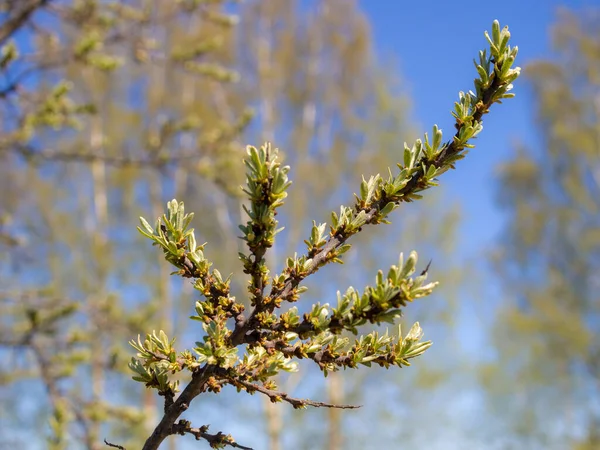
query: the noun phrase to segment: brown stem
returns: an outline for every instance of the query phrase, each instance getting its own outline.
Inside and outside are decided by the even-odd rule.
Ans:
[[[249,392],[259,392],[267,396],[274,402],[284,401],[290,404],[295,408],[303,408],[307,406],[332,408],[343,409],[357,409],[361,406],[355,405],[334,404],[332,403],[314,401],[307,399],[301,399],[290,397],[286,392],[280,392],[268,389],[263,386],[256,384],[237,378],[230,380],[232,385],[241,385]]]
[[[175,422],[183,412],[187,410],[193,399],[202,392],[205,384],[212,374],[212,367],[205,367],[194,373],[190,382],[174,403],[167,408],[163,417],[143,446],[143,450],[157,450],[162,442],[170,435],[173,434],[173,426]]]
[[[120,450],[126,450],[125,447],[121,446],[122,445],[114,444],[109,442],[105,439],[104,438],[104,443],[109,447],[116,448]]]
[[[204,426],[197,428],[193,428],[188,421],[182,420],[172,426],[173,434],[181,434],[179,435],[189,434],[193,435],[197,440],[204,439],[209,443],[211,448],[220,448],[223,446],[228,446],[245,450],[253,450],[252,448],[238,444],[229,436],[224,434],[221,432],[214,434],[207,433],[208,426]]]

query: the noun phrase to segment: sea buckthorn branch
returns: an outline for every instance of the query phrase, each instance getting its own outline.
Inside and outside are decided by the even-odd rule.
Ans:
[[[187,433],[208,441],[213,449],[228,446],[243,448],[225,434],[208,435],[207,427],[193,428],[189,421],[178,419],[194,398],[205,392],[218,393],[227,384],[251,394],[258,392],[275,401],[285,401],[297,409],[308,406],[346,408],[352,405],[336,405],[296,398],[278,390],[273,378],[282,371],[297,371],[299,359],[311,359],[327,375],[328,371],[372,365],[404,367],[431,346],[431,341],[422,341],[423,332],[417,321],[404,337],[399,327],[397,335],[375,331],[358,336],[360,327],[366,324],[395,323],[408,304],[431,293],[437,283],[426,283],[428,266],[416,277],[417,254],[413,251],[385,273],[379,270],[374,286],[367,286],[362,293],[351,287],[338,296],[336,307],[319,303],[301,317],[296,306],[278,314],[283,302],[296,302],[306,289],[302,281],[325,265],[333,262],[342,263],[343,254],[350,249],[349,239],[368,225],[388,223],[388,215],[402,203],[421,199],[421,192],[437,184],[437,178],[465,156],[482,127],[482,118],[492,105],[512,96],[512,82],[519,76],[520,68],[512,68],[518,49],[509,47],[510,32],[494,21],[491,35],[485,34],[491,49],[480,52],[475,65],[479,76],[475,81],[475,92],[461,92],[453,110],[456,131],[451,140],[442,144],[442,132],[437,126],[411,147],[405,144],[398,170],[384,178],[378,174],[363,180],[353,206],[340,206],[340,213],[332,213],[331,225],[313,223],[305,255],[287,258],[283,272],[270,278],[265,256],[278,232],[276,214],[287,195],[289,167],[279,165],[277,150],[267,143],[260,148],[248,147],[245,162],[247,170],[245,192],[250,204],[244,207],[248,221],[240,227],[249,253],[238,254],[249,277],[249,301],[253,311],[246,317],[243,306],[230,293],[230,277],[225,279],[205,256],[204,245],[198,245],[190,225],[194,214],[186,214],[183,202],[172,201],[167,204],[168,213],[158,219],[154,227],[142,218],[139,231],[161,248],[167,260],[177,268],[175,274],[192,279],[203,300],[197,301],[192,319],[200,322],[203,330],[202,337],[192,349],[178,352],[164,332],[153,333],[130,343],[139,352],[130,364],[136,379],[165,397],[165,415],[145,444],[144,450],[155,450],[168,435]],[[183,371],[191,372],[191,379],[183,391],[178,394],[178,382],[173,375]],[[352,343],[346,333],[357,336]]]

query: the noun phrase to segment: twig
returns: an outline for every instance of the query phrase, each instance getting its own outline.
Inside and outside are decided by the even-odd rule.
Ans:
[[[185,420],[181,420],[172,426],[172,434],[178,434],[183,435],[187,433],[193,435],[198,440],[204,439],[209,443],[211,448],[221,448],[221,446],[226,445],[234,448],[238,448],[244,450],[254,450],[250,447],[247,447],[236,443],[231,436],[219,432],[215,434],[210,434],[206,432],[210,426],[206,425],[199,428],[192,428],[190,422]]]
[[[25,158],[35,161],[37,160],[53,162],[58,161],[68,163],[89,163],[97,161],[101,161],[107,165],[118,168],[151,168],[162,169],[177,163],[186,162],[197,160],[205,157],[209,149],[195,150],[189,150],[176,155],[170,155],[163,158],[140,158],[125,156],[117,156],[101,155],[90,153],[82,153],[55,151],[47,149],[41,149],[37,150],[30,146],[26,145],[17,145],[14,143],[5,144],[0,142],[0,152],[14,150]],[[218,177],[209,178],[209,180],[228,194],[229,191],[225,181]],[[223,141],[218,141],[210,145],[218,144]]]
[[[114,448],[116,448],[120,450],[126,450],[126,448],[120,445],[114,444],[113,444],[109,442],[105,439],[104,438],[104,443],[108,446]]]
[[[301,344],[289,345],[282,339],[276,339],[271,341],[262,341],[260,345],[266,349],[273,348],[287,356],[301,359],[306,358],[315,362],[321,370],[324,370],[328,364],[333,364],[338,367],[356,367],[356,364],[352,362],[353,358],[351,352],[345,352],[340,354],[336,357],[332,357],[331,353],[328,352],[323,349],[315,353],[303,353]],[[386,355],[381,355],[369,362],[385,367],[393,363]]]
[[[319,402],[308,399],[291,398],[287,393],[271,390],[259,385],[237,378],[234,379],[230,379],[232,385],[242,385],[250,393],[256,391],[268,396],[274,404],[275,403],[281,401],[289,403],[296,409],[308,406],[343,409],[357,409],[361,407],[360,405],[341,405],[323,402]]]
[[[36,150],[29,146],[25,145],[18,145],[16,150],[27,158],[54,161],[77,162],[88,162],[101,161],[108,165],[119,167],[163,167],[176,162],[198,159],[205,156],[204,152],[195,150],[176,155],[163,158],[139,158],[124,156],[113,156],[90,153],[61,152],[44,149]]]

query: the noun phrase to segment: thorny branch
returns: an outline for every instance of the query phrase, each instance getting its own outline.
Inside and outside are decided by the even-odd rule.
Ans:
[[[249,221],[240,227],[251,254],[240,254],[246,273],[250,275],[250,294],[254,308],[249,317],[243,316],[243,307],[229,293],[229,278],[225,280],[204,255],[204,246],[198,246],[192,229],[188,228],[193,215],[184,213],[184,205],[174,200],[168,203],[169,214],[159,218],[154,228],[142,217],[140,232],[162,248],[167,260],[178,268],[181,276],[195,279],[195,286],[206,300],[196,302],[196,315],[191,318],[200,321],[205,332],[202,342],[196,342],[195,355],[185,350],[179,358],[165,332],[148,334],[143,344],[140,339],[132,344],[139,352],[130,365],[137,380],[161,392],[173,392],[165,404],[165,414],[144,445],[143,450],[156,450],[169,434],[186,433],[208,440],[211,445],[226,445],[241,448],[224,434],[206,435],[206,427],[194,428],[185,419],[175,423],[197,395],[207,391],[218,392],[226,383],[251,394],[257,392],[269,397],[272,402],[285,401],[297,409],[307,406],[352,409],[353,405],[338,405],[290,397],[287,393],[278,391],[270,378],[282,371],[296,371],[294,359],[310,358],[325,372],[362,365],[409,366],[408,360],[421,355],[432,343],[420,341],[423,332],[417,322],[404,338],[400,329],[397,337],[375,332],[360,337],[350,346],[348,339],[338,336],[344,329],[358,335],[357,328],[366,323],[394,322],[408,302],[430,294],[436,283],[424,284],[428,267],[413,279],[417,258],[414,251],[405,263],[402,255],[398,265],[390,268],[387,277],[380,270],[375,287],[368,287],[361,296],[352,286],[339,300],[337,308],[317,304],[300,320],[295,307],[278,316],[273,313],[284,301],[295,302],[304,288],[298,288],[302,281],[328,263],[341,261],[339,256],[349,249],[347,240],[368,225],[384,223],[389,213],[401,203],[421,198],[416,194],[436,184],[437,176],[452,168],[472,145],[468,143],[482,130],[482,118],[493,104],[510,97],[511,83],[519,76],[520,68],[511,69],[518,50],[507,45],[511,34],[495,20],[492,29],[492,38],[486,33],[490,46],[490,57],[483,51],[475,63],[479,76],[475,81],[476,93],[460,93],[460,101],[455,104],[456,132],[450,141],[442,145],[442,132],[435,125],[432,142],[418,140],[412,149],[405,145],[403,164],[399,163],[400,173],[386,181],[377,174],[361,184],[361,196],[352,208],[342,206],[339,216],[333,214],[330,234],[324,238],[325,225],[313,225],[307,255],[288,259],[283,274],[273,277],[269,295],[263,295],[269,271],[263,261],[263,255],[272,244],[276,233],[276,208],[282,204],[288,186],[287,167],[280,167],[272,156],[269,142],[260,149],[248,146],[246,195],[250,198]],[[185,368],[192,372],[192,380],[175,400],[176,384],[167,376]],[[248,344],[242,359],[237,354],[241,344]],[[231,316],[236,320],[233,332],[226,325]]]
[[[228,446],[245,450],[253,450],[253,449],[236,443],[230,435],[226,435],[221,432],[214,434],[207,433],[209,426],[205,425],[198,428],[193,428],[190,422],[185,420],[181,420],[174,424],[172,428],[173,434],[180,434],[178,435],[191,434],[198,440],[205,439],[212,448],[218,448],[222,446]]]
[[[252,393],[256,391],[269,397],[273,403],[281,401],[289,403],[296,409],[304,408],[307,406],[343,409],[357,409],[361,407],[357,405],[341,405],[315,401],[307,399],[301,399],[290,397],[287,393],[271,390],[257,384],[253,383],[238,378],[236,379],[231,379],[231,384],[244,387],[247,392]]]

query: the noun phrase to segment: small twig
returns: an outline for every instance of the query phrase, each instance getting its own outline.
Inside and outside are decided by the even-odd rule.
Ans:
[[[221,432],[214,434],[206,433],[210,425],[205,425],[199,428],[193,428],[188,420],[181,420],[172,426],[172,434],[178,434],[183,435],[187,433],[193,435],[198,440],[204,439],[209,443],[211,448],[221,448],[221,446],[225,445],[244,450],[253,450],[251,447],[247,447],[236,443],[230,435],[226,435]]]
[[[246,388],[249,393],[256,391],[268,396],[274,404],[275,403],[281,401],[289,403],[296,409],[308,406],[319,407],[343,409],[357,409],[361,407],[360,405],[341,405],[323,402],[319,402],[308,399],[301,399],[289,397],[287,393],[275,391],[253,383],[239,379],[231,379],[231,384],[236,385],[240,385]]]
[[[273,348],[291,358],[294,357],[300,359],[306,358],[312,360],[319,366],[323,371],[329,363],[339,367],[356,367],[356,364],[352,362],[353,358],[350,352],[345,352],[333,358],[331,354],[323,350],[315,353],[306,354],[302,352],[301,345],[297,344],[293,345],[287,345],[283,338],[270,341],[264,341],[260,344],[266,349]],[[392,363],[387,355],[380,355],[370,362],[385,367]]]
[[[113,444],[109,442],[105,439],[104,438],[104,443],[108,446],[114,448],[116,448],[120,450],[126,450],[125,447],[121,446],[122,445]]]
[[[88,162],[101,161],[106,164],[117,167],[163,167],[176,162],[182,162],[202,158],[206,154],[197,150],[193,150],[177,155],[173,155],[163,158],[140,158],[124,156],[116,156],[102,155],[91,153],[82,153],[55,151],[48,149],[35,149],[26,145],[21,145],[13,147],[26,158],[51,161],[80,162],[86,163]]]

